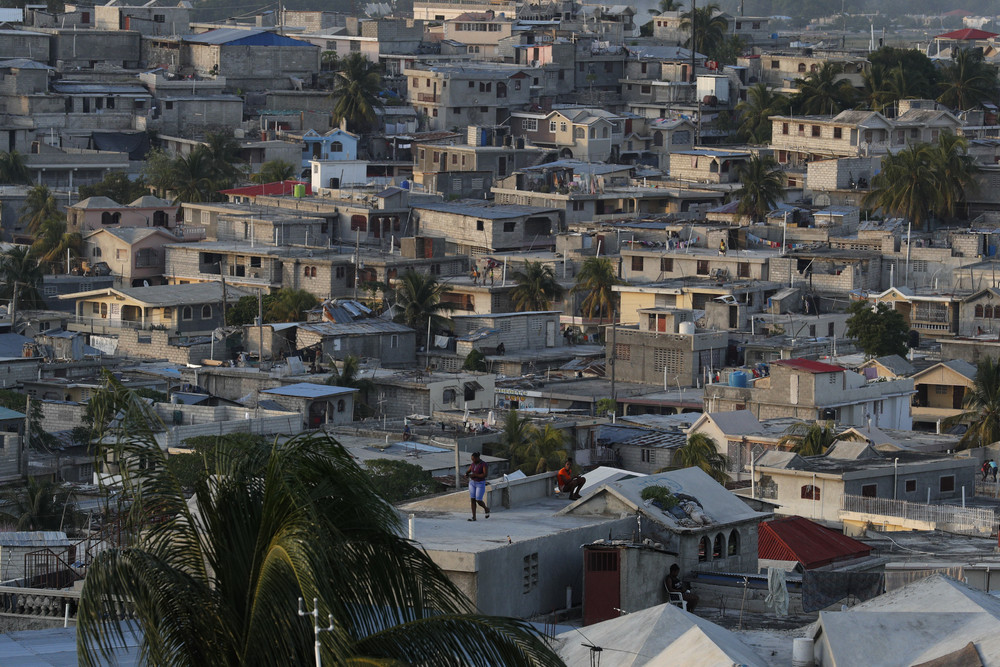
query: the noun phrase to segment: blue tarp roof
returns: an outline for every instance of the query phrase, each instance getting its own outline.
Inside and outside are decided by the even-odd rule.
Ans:
[[[357,389],[311,383],[298,383],[262,391],[261,393],[267,394],[306,398],[322,398],[339,394],[354,393]]]
[[[183,41],[191,43],[222,45],[257,46],[283,46],[314,47],[312,43],[294,39],[264,30],[248,30],[228,28],[218,29],[195,35],[190,35],[183,37]]]

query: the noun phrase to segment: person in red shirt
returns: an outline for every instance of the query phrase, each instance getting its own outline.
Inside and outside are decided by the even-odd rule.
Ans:
[[[586,483],[586,479],[581,476],[574,476],[572,472],[572,466],[573,462],[571,458],[567,458],[565,465],[557,472],[557,483],[561,491],[570,493],[569,500],[575,500],[580,498],[579,492]]]

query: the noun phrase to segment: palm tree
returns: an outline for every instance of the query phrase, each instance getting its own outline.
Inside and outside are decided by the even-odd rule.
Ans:
[[[336,125],[345,120],[349,129],[361,131],[376,123],[376,110],[383,106],[378,94],[382,88],[381,66],[369,61],[363,54],[355,52],[340,60],[334,87],[334,95],[336,99],[332,112],[333,121]]]
[[[438,282],[434,275],[419,273],[410,268],[400,278],[394,287],[396,305],[399,310],[396,320],[416,330],[418,341],[425,335],[430,322],[430,329],[451,327],[451,320],[443,314],[455,309],[455,304],[441,301],[445,285]],[[429,340],[424,342],[429,346]]]
[[[942,204],[939,177],[934,166],[934,151],[929,144],[917,144],[902,150],[895,154],[889,153],[882,160],[881,171],[872,178],[871,189],[863,199],[863,206],[878,208],[886,215],[908,218],[917,228],[926,228],[935,210],[941,210]]]
[[[613,263],[608,257],[594,257],[586,258],[576,278],[575,284],[571,291],[575,293],[584,292],[586,295],[581,304],[581,312],[587,317],[591,319],[597,316],[601,324],[606,316],[613,318],[615,307],[615,298],[613,286],[623,282],[617,277]]]
[[[874,111],[881,112],[888,106],[892,104],[899,98],[893,95],[890,82],[891,74],[882,64],[874,64],[862,73],[863,83],[861,97],[868,108]]]
[[[683,5],[676,0],[660,0],[659,5],[659,9],[661,13],[679,11]]]
[[[171,164],[171,174],[178,201],[196,203],[214,201],[218,199],[217,191],[223,187],[218,180],[218,176],[211,154],[202,147],[198,147],[186,156],[180,156],[174,159]]]
[[[753,222],[763,221],[768,213],[774,209],[784,194],[784,176],[773,157],[754,154],[736,168],[741,187],[733,194],[739,201],[737,211],[739,215]]]
[[[74,257],[79,257],[82,246],[82,236],[79,232],[68,233],[66,220],[59,218],[53,218],[46,221],[38,232],[35,242],[31,247],[32,254],[39,259],[39,264],[55,275],[66,269],[65,262],[67,252]]]
[[[816,456],[823,455],[830,446],[839,440],[844,439],[843,434],[837,434],[831,422],[800,422],[790,425],[777,443],[781,446],[791,446],[790,450],[802,456]]]
[[[375,386],[371,380],[362,376],[359,357],[349,354],[344,357],[340,369],[334,363],[330,377],[326,380],[327,385],[359,389],[354,405],[355,418],[360,419],[370,413],[368,399]]]
[[[265,162],[258,173],[251,175],[250,180],[255,183],[265,184],[270,183],[281,182],[294,179],[298,174],[298,169],[293,165],[280,159]]]
[[[938,84],[941,91],[938,101],[958,111],[967,110],[985,101],[996,101],[997,91],[997,71],[994,66],[984,62],[981,49],[960,49],[953,61],[944,67]]]
[[[727,457],[719,453],[717,443],[710,437],[701,433],[693,433],[688,438],[686,444],[675,450],[672,459],[672,468],[677,469],[692,467],[700,468],[718,482],[723,484],[729,481],[730,477],[727,472],[728,462]]]
[[[202,150],[206,152],[214,174],[213,178],[216,183],[218,189],[228,188],[235,184],[243,175],[242,165],[243,161],[240,155],[241,146],[231,132],[216,132],[207,134],[205,144],[198,146],[195,150]]]
[[[74,524],[76,515],[74,494],[72,489],[56,482],[32,477],[27,477],[18,486],[9,487],[3,494],[3,509],[0,513],[0,524],[5,525],[8,530],[23,531],[62,531]]]
[[[0,184],[27,184],[31,182],[31,177],[23,156],[18,151],[0,152]]]
[[[36,185],[29,189],[23,206],[21,210],[21,221],[26,222],[27,229],[33,234],[38,234],[45,222],[64,218],[64,214],[60,212],[56,198],[50,189],[44,185]]]
[[[312,309],[319,303],[319,299],[307,290],[286,288],[276,292],[275,298],[264,313],[264,319],[268,322],[302,322],[305,318],[305,312]]]
[[[531,427],[521,445],[510,451],[511,467],[518,469],[530,475],[559,469],[563,464],[568,456],[566,449],[566,435],[563,430],[555,427],[551,424],[547,424],[541,429]]]
[[[798,90],[794,97],[793,101],[799,113],[819,115],[824,114],[834,114],[852,105],[857,94],[856,91],[846,78],[842,78],[842,67],[836,63],[826,62],[818,69],[810,73],[805,77],[796,79],[795,84]]]
[[[929,87],[926,80],[919,71],[905,69],[901,65],[891,69],[888,78],[888,90],[894,103],[902,99],[922,98]]]
[[[959,442],[959,449],[967,449],[985,446],[1000,440],[1000,362],[988,356],[977,364],[976,375],[972,387],[966,390],[963,401],[963,413],[949,419],[944,423],[948,426],[961,422],[969,425]]]
[[[553,302],[559,300],[563,295],[564,289],[557,281],[552,267],[541,263],[526,260],[523,269],[514,272],[512,277],[516,285],[510,293],[511,299],[516,311],[521,312],[550,310]]]
[[[77,646],[82,665],[105,664],[114,648],[125,639],[125,625],[138,629],[143,664],[245,666],[313,663],[312,623],[297,616],[298,599],[318,600],[319,618],[332,620],[334,631],[320,634],[319,658],[326,664],[375,664],[562,665],[537,631],[522,620],[476,615],[467,599],[418,544],[402,537],[400,517],[346,450],[326,433],[300,435],[271,446],[219,441],[213,469],[195,476],[191,505],[152,434],[158,418],[148,406],[111,377],[106,391],[116,395],[104,403],[118,406],[136,426],[103,444],[99,457],[114,455],[121,464],[122,492],[129,502],[125,545],[101,552],[90,564],[79,602]]]
[[[514,456],[516,452],[522,449],[535,430],[528,416],[522,416],[518,410],[514,409],[507,412],[498,445],[498,453],[509,458]]]
[[[772,123],[769,116],[787,113],[789,101],[786,96],[775,92],[764,83],[760,82],[750,87],[748,91],[747,100],[738,103],[736,110],[740,118],[739,130],[741,138],[751,143],[760,144],[769,144],[772,134]]]
[[[27,246],[15,246],[0,255],[0,298],[16,303],[16,308],[31,310],[45,307],[44,299],[39,289],[43,276],[43,271]]]
[[[939,204],[937,213],[941,218],[948,219],[956,217],[962,205],[966,200],[966,195],[976,188],[974,160],[967,154],[968,142],[965,138],[945,131],[939,136],[937,144],[933,148],[931,157],[936,174],[939,192]]]
[[[681,17],[681,30],[694,34],[685,42],[685,46],[710,57],[714,57],[726,38],[728,23],[721,13],[717,4],[712,3],[702,7],[696,7],[691,11],[685,12]]]

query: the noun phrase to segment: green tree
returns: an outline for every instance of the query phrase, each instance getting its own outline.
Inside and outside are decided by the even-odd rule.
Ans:
[[[972,387],[966,390],[963,400],[963,413],[946,421],[949,426],[959,422],[968,423],[968,428],[959,441],[959,449],[966,449],[985,446],[1000,440],[1000,363],[994,358],[987,356],[977,364],[977,371]]]
[[[231,131],[207,133],[205,143],[196,149],[204,151],[208,157],[209,163],[213,172],[213,179],[217,185],[217,189],[223,189],[231,187],[243,177],[244,162],[241,156],[241,148],[240,144]]]
[[[375,459],[365,462],[366,468],[381,496],[391,503],[395,503],[436,493],[442,490],[442,485],[431,477],[430,473],[419,466],[402,461],[387,459]]]
[[[248,444],[255,448],[267,447],[268,441],[261,436],[248,433],[230,433],[218,435],[194,436],[183,441],[182,448],[190,449],[191,453],[170,453],[165,464],[186,494],[192,493],[195,486],[199,481],[212,474],[216,468],[216,455],[218,450],[233,451]],[[141,396],[141,390],[135,390],[136,396]],[[158,402],[169,402],[169,397],[164,401]]]
[[[995,102],[997,98],[997,71],[996,67],[984,61],[981,49],[959,49],[955,58],[943,67],[938,85],[941,92],[938,101],[955,110],[962,111],[978,106],[982,102],[991,101]]]
[[[895,91],[898,99],[909,97],[924,98],[933,98],[937,93],[938,68],[924,53],[915,49],[908,49],[893,47],[883,47],[869,54],[868,59],[873,67],[877,66],[881,67],[892,76],[892,72],[897,69],[905,72],[905,77],[910,83],[906,95],[898,95],[899,91]]]
[[[905,358],[907,352],[908,328],[904,317],[890,305],[885,303],[877,303],[874,307],[866,301],[855,301],[846,309],[850,315],[846,321],[848,337],[854,340],[857,346],[861,348],[867,357],[879,357],[895,354]]]
[[[296,166],[279,159],[263,163],[259,172],[251,176],[250,180],[255,183],[265,184],[270,183],[281,182],[295,179],[298,175],[299,171]]]
[[[487,362],[484,354],[480,351],[474,348],[466,357],[463,363],[462,369],[464,370],[476,372],[485,372],[487,369]]]
[[[571,291],[575,293],[582,293],[586,295],[581,303],[581,312],[587,317],[591,319],[597,316],[602,324],[606,316],[613,319],[616,303],[613,287],[622,282],[616,275],[614,263],[608,257],[595,257],[586,258],[576,278],[574,286]]]
[[[834,428],[832,422],[797,422],[788,427],[777,443],[781,446],[790,446],[790,451],[803,456],[816,456],[823,455],[831,445],[843,438],[843,434],[838,434]]]
[[[316,307],[320,301],[316,296],[304,289],[284,288],[277,291],[274,299],[268,306],[264,313],[265,322],[300,322],[304,320],[306,312]]]
[[[950,132],[944,132],[939,137],[931,152],[932,165],[937,176],[938,202],[937,215],[946,220],[958,217],[966,202],[966,196],[976,188],[974,159],[968,155],[968,140]]]
[[[617,403],[615,399],[609,398],[602,398],[597,400],[595,406],[596,416],[601,417],[606,416],[617,411]]]
[[[890,84],[890,73],[883,65],[873,65],[862,73],[863,85],[861,95],[861,99],[870,110],[881,112],[899,99],[894,93]]]
[[[75,496],[72,489],[59,483],[34,477],[28,477],[16,484],[5,488],[0,496],[4,500],[0,512],[0,525],[4,525],[7,530],[24,531],[67,531],[77,523]]]
[[[31,183],[31,177],[23,156],[17,151],[12,151],[8,152],[0,152],[0,184],[27,184]]]
[[[402,275],[394,286],[395,299],[398,310],[396,320],[416,330],[417,340],[429,345],[430,341],[425,340],[429,320],[432,329],[441,329],[451,326],[451,320],[444,314],[455,310],[455,304],[441,301],[445,285],[438,282],[436,276],[419,273],[410,268]]]
[[[335,124],[346,121],[348,128],[358,132],[363,131],[374,125],[377,117],[375,111],[383,106],[379,93],[382,89],[381,66],[370,61],[363,54],[355,52],[340,60],[334,86],[334,96],[336,100],[332,112],[332,117]]]
[[[689,10],[681,15],[681,29],[692,36],[685,42],[685,46],[714,59],[726,39],[728,23],[720,11],[717,4],[712,3],[702,7],[694,7],[693,12]]]
[[[892,103],[896,103],[902,99],[923,98],[929,87],[926,81],[922,78],[920,73],[898,66],[889,71],[887,83]]]
[[[141,170],[142,180],[152,188],[158,197],[167,197],[169,191],[175,190],[175,168],[173,156],[161,149],[151,149],[147,155]]]
[[[739,202],[737,209],[739,215],[753,222],[763,221],[768,213],[773,210],[784,195],[784,175],[773,157],[752,154],[748,160],[738,165],[737,172],[741,187],[733,193]]]
[[[510,451],[508,456],[511,467],[530,475],[559,469],[563,464],[568,456],[566,449],[566,435],[563,430],[555,427],[551,424],[547,424],[542,428],[531,426],[526,431],[526,437],[522,440],[521,444]]]
[[[507,412],[504,418],[503,428],[497,450],[497,454],[508,458],[523,447],[534,430],[530,417],[521,414],[515,409]]]
[[[90,185],[80,185],[79,190],[79,196],[81,200],[96,196],[102,196],[107,197],[121,204],[126,205],[149,193],[149,189],[142,179],[136,180],[130,179],[126,173],[121,171],[107,173],[100,182]]]
[[[516,285],[511,291],[510,296],[516,312],[539,311],[550,310],[553,302],[562,298],[564,290],[557,280],[552,267],[548,265],[544,265],[539,261],[526,260],[523,268],[514,272],[512,277]]]
[[[728,462],[727,457],[719,453],[717,444],[712,438],[701,433],[693,433],[688,438],[686,444],[676,449],[672,458],[672,468],[677,469],[692,467],[700,468],[718,482],[723,484],[729,481],[730,477],[727,472]]]
[[[253,295],[241,297],[237,302],[229,307],[226,312],[226,324],[229,326],[241,326],[254,323],[260,310],[259,305],[261,305],[265,315],[265,323],[267,320],[266,315],[277,298],[276,293],[262,295],[262,304],[259,304],[258,297]]]
[[[176,157],[171,164],[171,172],[172,188],[176,193],[176,197],[180,202],[197,203],[216,201],[222,197],[217,191],[226,187],[220,180],[215,168],[212,157],[204,147],[200,146],[192,150],[189,155]]]
[[[33,234],[38,234],[45,223],[54,220],[65,219],[65,214],[60,211],[56,198],[50,189],[44,185],[36,185],[29,189],[23,206],[21,210],[21,221],[26,224],[28,230]]]
[[[65,219],[59,218],[52,218],[45,221],[37,234],[35,242],[31,245],[31,253],[38,258],[39,265],[53,274],[60,274],[65,272],[67,268],[65,263],[67,250],[71,257],[79,257],[82,249],[82,235],[78,232],[68,232]]]
[[[775,92],[764,83],[760,82],[750,87],[747,92],[747,99],[738,103],[736,109],[739,116],[739,136],[742,140],[756,144],[766,144],[770,142],[772,134],[772,124],[770,116],[787,114],[789,101],[786,96]]]
[[[43,270],[27,246],[14,246],[0,255],[0,297],[9,303],[14,302],[17,310],[28,310],[44,308],[45,302],[40,290],[43,277]]]
[[[940,181],[939,164],[943,154],[934,150],[930,144],[915,144],[894,154],[890,153],[883,157],[880,171],[872,178],[871,189],[863,199],[863,205],[881,210],[886,215],[902,217],[910,220],[917,228],[928,228],[935,210],[940,212],[945,205],[942,186],[952,187]],[[947,151],[958,150],[958,144],[950,145]]]
[[[536,630],[522,620],[476,615],[469,601],[419,545],[403,537],[400,517],[349,453],[327,434],[303,434],[265,447],[243,446],[218,450],[212,476],[196,481],[191,505],[166,463],[166,455],[153,438],[155,414],[110,376],[105,390],[117,395],[104,403],[118,406],[132,428],[102,445],[100,456],[114,455],[121,464],[122,494],[129,503],[124,546],[104,550],[90,563],[79,601],[77,645],[81,665],[105,664],[129,627],[137,627],[143,664],[239,666],[309,664],[314,659],[312,623],[297,616],[298,599],[318,599],[320,619],[332,616],[334,631],[320,635],[323,664],[373,664],[558,665],[562,663]],[[124,619],[115,611],[129,607]]]
[[[331,374],[326,383],[327,385],[359,389],[358,395],[354,403],[354,419],[362,419],[372,414],[370,406],[370,398],[375,388],[374,382],[370,379],[363,376],[359,357],[348,354],[342,361],[339,368],[335,363],[331,370]]]
[[[798,90],[793,97],[793,105],[799,113],[819,115],[826,114],[835,114],[853,105],[857,96],[857,92],[847,79],[843,77],[843,68],[836,63],[826,62],[817,70],[809,73],[806,77],[796,79],[795,84]]]
[[[667,12],[671,12],[680,11],[682,7],[682,4],[676,0],[660,0],[659,5],[659,9],[661,13]]]

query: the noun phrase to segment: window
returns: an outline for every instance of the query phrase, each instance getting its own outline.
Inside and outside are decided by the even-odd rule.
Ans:
[[[737,273],[738,277],[743,278],[750,278],[750,264],[746,262],[742,262],[738,264]]]
[[[398,342],[398,335],[394,334],[390,336],[389,345],[389,346],[392,350],[399,347]]]
[[[979,318],[984,318],[984,306],[980,304],[975,306],[974,317]]]
[[[172,110],[174,105],[175,104],[171,101],[165,101],[165,109],[168,110]]]
[[[585,210],[585,201],[578,201],[574,200],[572,203],[572,211],[581,211]]]
[[[797,71],[800,73],[805,73],[806,71],[806,64],[804,63],[799,63],[797,67]]]
[[[539,579],[538,552],[523,556],[522,584],[524,595],[530,592],[538,586]]]
[[[581,127],[574,127],[574,139],[581,139],[585,138],[585,129]]]
[[[719,559],[723,557],[724,549],[724,537],[722,533],[716,535],[713,544],[712,555],[713,559]]]
[[[655,463],[656,458],[655,455],[655,450],[647,448],[643,448],[640,452],[641,458],[641,462],[646,463]]]
[[[651,86],[649,85],[642,85],[641,84],[640,89],[641,94],[647,95],[651,93]]]
[[[482,220],[477,220],[476,225],[477,232],[478,231],[483,231],[484,229],[484,221]]]
[[[538,127],[538,123],[537,119],[529,118],[521,118],[521,125],[523,130],[532,132],[537,131]]]
[[[444,389],[442,395],[442,399],[444,403],[449,404],[454,402],[456,397],[456,393],[454,389]]]
[[[189,321],[193,319],[193,308],[190,306],[184,306],[181,312],[182,320]]]
[[[632,271],[643,271],[643,257],[639,256],[633,256],[631,259],[631,267]]]
[[[345,277],[346,273],[346,268],[343,266],[337,266],[335,272],[335,278],[341,279]]]
[[[308,266],[304,266],[306,267],[303,267],[303,277],[304,277],[308,278],[310,274],[310,271]]]
[[[827,336],[831,337],[835,336],[835,325],[833,322],[829,322],[831,323],[828,323],[828,331]]]
[[[330,151],[333,152],[338,153],[343,151],[343,146],[342,142],[338,141],[333,141],[330,146]]]
[[[344,399],[339,399],[337,402],[337,411],[338,413],[342,413],[344,412],[346,407],[346,403]]]
[[[812,125],[811,128],[811,136],[814,137],[820,137],[821,135],[821,130],[820,126],[816,125]]]
[[[550,121],[549,126],[549,131],[553,133],[556,132],[557,125],[557,121]]]
[[[911,493],[916,492],[916,479],[907,479],[904,483],[904,491],[907,493]]]
[[[367,220],[366,216],[360,214],[356,214],[351,216],[351,231],[367,231]]]
[[[805,485],[801,487],[801,498],[816,501],[820,500],[820,488],[812,485]]]
[[[565,122],[561,122],[560,125],[560,132],[566,132],[567,130],[567,123]]]
[[[698,559],[699,562],[706,562],[708,559],[708,554],[710,553],[711,547],[710,539],[708,536],[704,536],[699,542]]]
[[[615,359],[619,360],[628,361],[630,360],[631,344],[615,344]]]
[[[789,133],[789,124],[787,123],[783,123],[782,126],[782,134],[784,135],[788,135]]]
[[[939,484],[939,491],[942,493],[949,493],[955,491],[955,479],[954,475],[949,475],[947,476],[941,476]]]
[[[949,393],[950,387],[943,385],[935,385],[935,394],[940,395],[946,395]]]
[[[696,273],[699,275],[707,275],[710,273],[708,260],[698,260],[696,267]]]
[[[736,556],[739,552],[739,534],[738,530],[734,529],[730,532],[727,544],[727,556]]]
[[[877,497],[877,484],[867,484],[862,486],[861,493],[862,497],[870,497],[872,498]]]
[[[663,272],[668,273],[673,271],[673,259],[665,257],[660,259],[660,271]]]
[[[153,18],[154,22],[159,23],[165,23],[165,15],[161,14],[154,14]]]
[[[510,233],[515,231],[516,227],[516,222],[503,222],[503,231],[506,233]]]
[[[206,304],[202,306],[201,315],[202,320],[212,319],[212,305]]]
[[[92,257],[102,257],[102,249],[99,247],[94,247],[92,250]],[[977,307],[979,312],[979,316],[981,316],[982,306]]]

